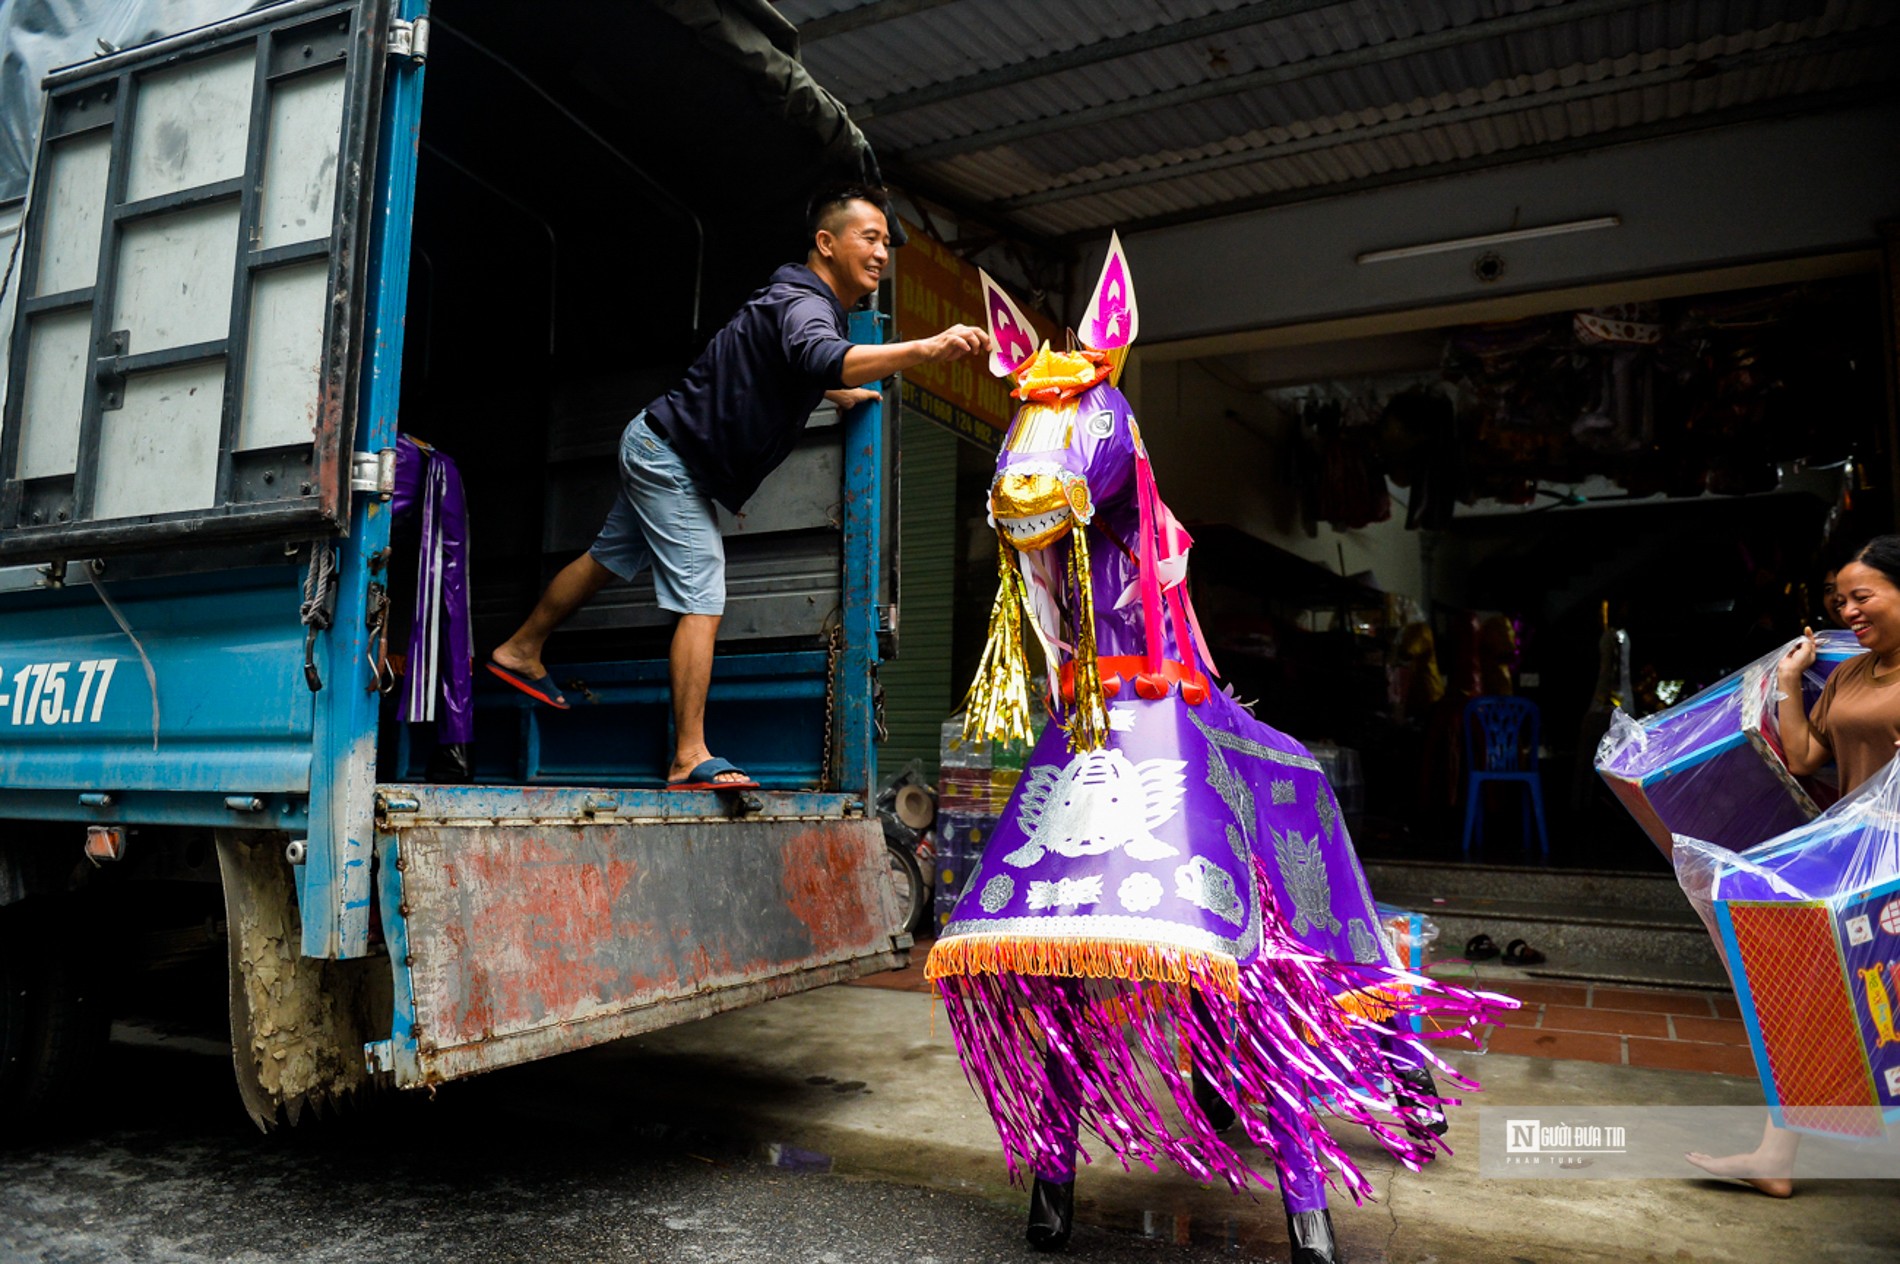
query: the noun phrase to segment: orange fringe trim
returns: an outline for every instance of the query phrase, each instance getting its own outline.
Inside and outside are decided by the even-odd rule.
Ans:
[[[1239,997],[1239,965],[1232,957],[1217,953],[1126,941],[1095,939],[1039,939],[974,935],[936,942],[926,962],[926,979],[1009,973],[1031,976],[1112,979],[1211,987],[1230,998]]]
[[[1411,993],[1411,989],[1375,986],[1339,994],[1333,998],[1334,1004],[1340,1009],[1369,1021],[1381,1023],[1389,1022],[1396,1016],[1397,1006],[1389,997]],[[1318,1046],[1321,1042],[1319,1035],[1304,1023],[1299,1023],[1300,1035],[1308,1045]]]
[[[1390,998],[1393,992],[1377,986],[1343,993],[1333,999],[1339,1008],[1375,1022],[1385,1022],[1391,1020],[1397,1012],[1397,1006]]]

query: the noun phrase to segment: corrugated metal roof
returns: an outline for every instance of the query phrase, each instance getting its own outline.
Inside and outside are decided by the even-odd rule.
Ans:
[[[806,66],[850,106],[895,182],[1042,237],[1228,211],[1265,200],[1320,196],[1346,188],[1895,94],[1900,7],[1878,0],[1162,0],[865,0],[783,0],[781,13],[819,36],[803,46]]]

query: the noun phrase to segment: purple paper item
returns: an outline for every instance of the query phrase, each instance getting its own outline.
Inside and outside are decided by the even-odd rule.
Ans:
[[[1296,938],[1331,958],[1377,965],[1391,964],[1379,917],[1331,789],[1316,762],[1297,742],[1255,719],[1221,692],[1192,707],[1176,692],[1159,700],[1117,699],[1111,706],[1107,749],[1071,754],[1059,726],[1046,728],[961,897],[944,936],[993,934],[1093,940],[1127,936],[1246,960],[1258,952],[1260,908],[1253,898],[1252,871],[1257,857]]]
[[[1126,1163],[1172,1161],[1197,1179],[1281,1187],[1291,1211],[1322,1208],[1328,1182],[1364,1198],[1372,1187],[1323,1120],[1347,1120],[1414,1168],[1444,1146],[1429,1130],[1445,1100],[1420,1100],[1399,1089],[1398,1073],[1429,1065],[1452,1084],[1474,1087],[1430,1052],[1430,1040],[1469,1035],[1488,1014],[1516,1003],[1451,987],[1400,967],[1391,957],[1335,797],[1310,752],[1252,716],[1218,688],[1186,591],[1188,537],[1160,500],[1130,406],[1114,385],[1116,358],[1094,354],[1133,341],[1137,312],[1120,249],[1115,246],[1082,332],[1092,350],[1072,357],[1042,351],[1013,375],[1025,397],[1004,445],[990,499],[1005,569],[966,735],[1012,738],[1024,664],[1016,625],[1017,579],[1028,628],[1047,658],[1049,699],[1060,722],[1044,729],[926,967],[945,1005],[967,1078],[991,1111],[1011,1173],[1072,1174],[1084,1132]],[[1248,1154],[1215,1131],[1192,1088],[1196,1076],[1236,1107]],[[1409,1017],[1435,1013],[1427,1038],[1411,1034]],[[1252,1146],[1265,1153],[1275,1177],[1261,1173]]]
[[[473,645],[469,598],[467,503],[459,470],[451,457],[408,435],[399,435],[391,516],[399,521],[421,511],[415,609],[410,634],[404,692],[397,716],[402,722],[434,721],[441,744],[466,744],[473,740]]]
[[[1351,1158],[1322,1139],[1328,1113],[1359,1123],[1410,1166],[1424,1162],[1432,1151],[1420,1115],[1391,1098],[1387,1076],[1394,1065],[1432,1064],[1461,1084],[1398,1017],[1428,1010],[1467,1028],[1491,1001],[1457,993],[1395,965],[1330,787],[1305,749],[1217,693],[1192,707],[1177,692],[1159,700],[1116,700],[1107,750],[1071,754],[1058,727],[1046,730],[939,943],[1132,944],[1178,950],[1187,974],[1201,954],[1230,958],[1241,966],[1241,996],[1230,1001],[1200,983],[1182,987],[1000,975],[938,979],[973,1083],[990,1103],[1011,1164],[1047,1173],[1070,1161],[1070,1111],[1031,1108],[1076,1084],[1095,1105],[1075,1117],[1124,1160],[1171,1159],[1198,1178],[1279,1186],[1303,1203],[1326,1170],[1357,1198],[1369,1191]],[[1207,1127],[1197,1111],[1181,1126],[1133,1088],[1155,1069],[1083,1047],[1121,1028],[1116,1015],[1147,1006],[1161,994],[1167,1029],[1113,1037],[1172,1062],[1170,1041],[1183,1043],[1214,1082],[1235,1078],[1242,1098],[1266,1109],[1247,1128],[1277,1166],[1271,1181]],[[1065,1076],[1052,1081],[1033,1052],[1033,1034],[1071,1033]],[[1396,1012],[1373,1022],[1340,1007],[1339,996],[1387,988]],[[993,1009],[1014,1005],[1038,1016],[1032,1025],[998,1028]],[[1192,1096],[1184,1077],[1163,1074],[1178,1111]],[[1208,1022],[1183,1013],[1190,994],[1215,1010]]]
[[[1735,849],[1743,849],[1810,821],[1832,797],[1832,787],[1816,779],[1797,779],[1786,769],[1778,732],[1776,666],[1793,641],[1681,703],[1636,722],[1619,710],[1597,752],[1595,768],[1664,854],[1670,856],[1677,834]],[[1804,707],[1811,710],[1832,670],[1863,651],[1850,632],[1831,630],[1817,634],[1818,659],[1804,676]]]

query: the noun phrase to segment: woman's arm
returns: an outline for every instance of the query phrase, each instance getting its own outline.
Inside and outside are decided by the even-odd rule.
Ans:
[[[1789,770],[1796,775],[1807,775],[1816,771],[1832,757],[1826,741],[1814,730],[1805,705],[1802,682],[1804,673],[1816,660],[1816,643],[1811,629],[1804,627],[1802,639],[1782,657],[1777,668],[1777,678],[1783,696],[1778,707],[1779,734]]]

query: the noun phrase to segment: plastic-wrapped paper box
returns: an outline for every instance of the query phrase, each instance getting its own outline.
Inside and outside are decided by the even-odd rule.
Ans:
[[[940,811],[935,824],[936,834],[934,888],[935,912],[939,925],[947,924],[957,899],[966,885],[969,873],[980,861],[985,845],[997,821],[995,814]]]
[[[1778,732],[1776,666],[1789,647],[1784,646],[1675,706],[1638,721],[1618,711],[1598,751],[1594,765],[1607,784],[1665,855],[1671,854],[1676,834],[1735,849],[1746,848],[1812,820],[1831,794],[1825,784],[1795,778],[1786,767]],[[1831,630],[1817,634],[1818,660],[1804,676],[1804,708],[1811,709],[1833,669],[1863,651],[1850,633]]]
[[[1439,931],[1435,922],[1424,914],[1399,908],[1381,901],[1374,903],[1382,931],[1393,950],[1398,964],[1415,972],[1422,972],[1430,947],[1437,939]],[[1418,1031],[1418,1022],[1414,1016],[1404,1020],[1408,1030]]]
[[[1900,761],[1896,761],[1825,813],[1777,838],[1740,853],[1687,837],[1677,839],[1675,859],[1679,880],[1718,940],[1736,991],[1768,1103],[1779,1126],[1835,1135],[1875,1137],[1900,1116],[1900,1036],[1894,1007],[1900,1002]]]
[[[993,769],[985,768],[945,766],[940,770],[938,786],[938,806],[940,812],[975,814],[989,813],[991,809]]]

